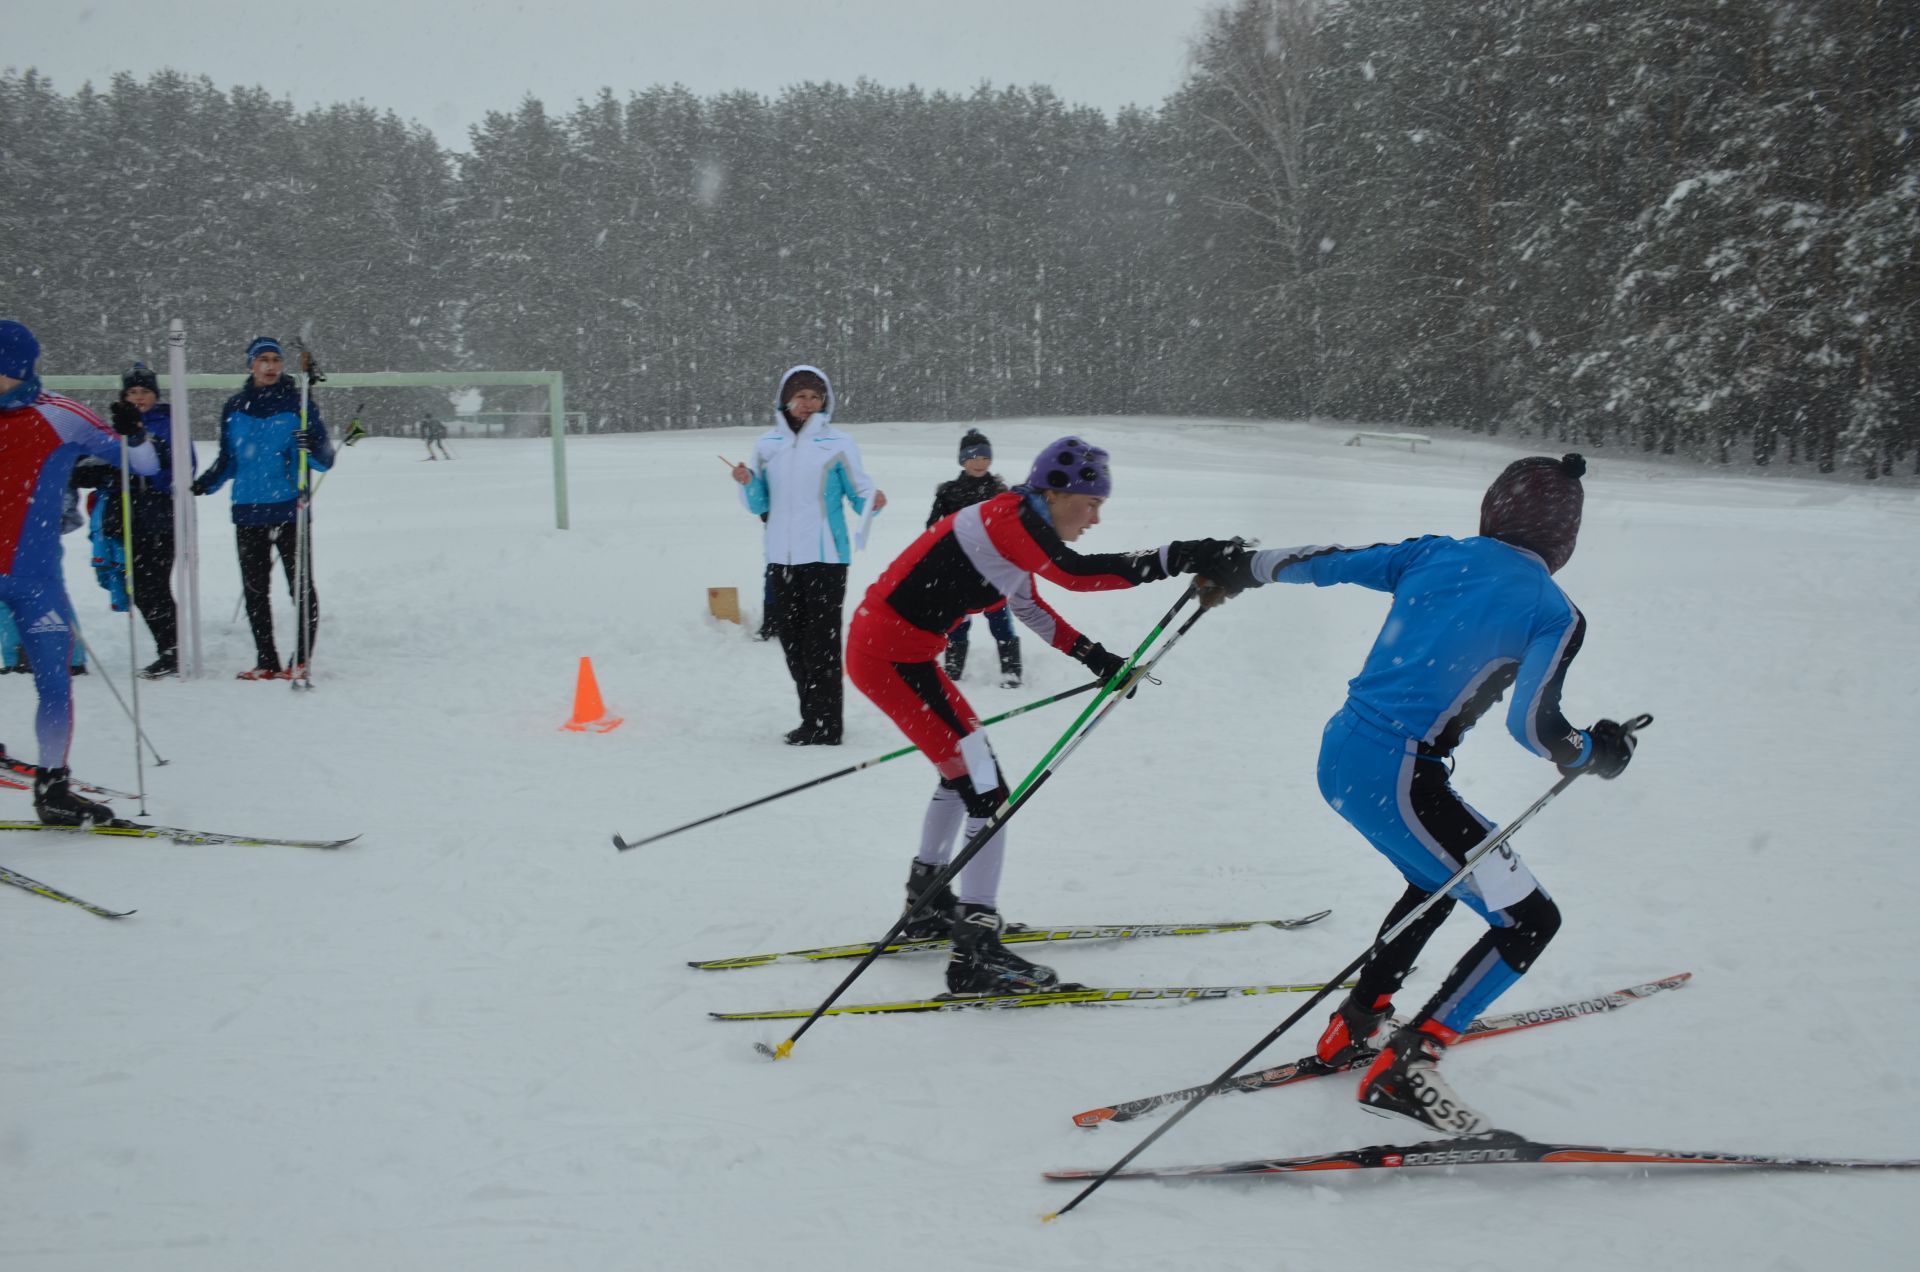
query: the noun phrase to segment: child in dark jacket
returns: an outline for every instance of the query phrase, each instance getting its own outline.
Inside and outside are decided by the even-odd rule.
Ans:
[[[121,400],[140,410],[142,422],[155,446],[161,472],[151,477],[133,476],[128,500],[133,512],[133,601],[146,621],[159,657],[139,673],[146,679],[156,679],[177,675],[177,617],[170,584],[175,557],[170,405],[159,401],[157,373],[138,361],[122,378]],[[74,485],[97,488],[101,494],[98,519],[101,536],[113,548],[114,573],[124,592],[125,565],[119,545],[124,544],[119,470],[117,464],[103,461],[76,466]],[[124,609],[124,594],[115,600],[115,609]]]
[[[926,526],[930,527],[964,508],[1006,492],[1005,481],[990,472],[992,451],[988,437],[976,430],[969,430],[960,442],[958,457],[962,470],[959,476],[938,486]],[[996,641],[1000,658],[1002,687],[1019,687],[1022,673],[1020,646],[1004,603],[986,613],[989,628]],[[948,646],[944,655],[944,667],[950,679],[960,681],[969,649],[970,617],[948,633]]]

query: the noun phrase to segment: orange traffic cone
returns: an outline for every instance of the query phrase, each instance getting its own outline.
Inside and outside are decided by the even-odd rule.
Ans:
[[[562,726],[565,730],[603,733],[612,731],[624,722],[624,718],[607,716],[590,659],[584,656],[580,660],[573,713],[572,718]]]

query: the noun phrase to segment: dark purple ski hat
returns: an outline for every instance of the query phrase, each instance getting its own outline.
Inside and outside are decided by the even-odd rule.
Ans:
[[[1094,495],[1103,498],[1110,496],[1112,487],[1108,452],[1073,435],[1057,440],[1042,450],[1033,463],[1026,485],[1035,490]]]

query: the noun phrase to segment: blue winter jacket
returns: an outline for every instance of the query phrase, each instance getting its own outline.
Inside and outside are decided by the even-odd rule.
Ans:
[[[211,493],[232,479],[232,520],[235,525],[267,525],[292,523],[297,517],[299,473],[299,388],[292,377],[286,375],[265,389],[250,381],[226,403],[221,413],[220,450],[214,464],[194,481],[195,494]],[[310,448],[309,469],[322,472],[330,468],[335,454],[316,401],[309,397],[307,412]]]

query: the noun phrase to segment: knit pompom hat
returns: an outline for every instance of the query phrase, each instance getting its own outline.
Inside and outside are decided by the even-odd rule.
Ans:
[[[1574,452],[1557,459],[1539,456],[1524,458],[1509,465],[1490,486],[1483,497],[1479,533],[1540,555],[1552,573],[1564,566],[1573,554],[1581,524],[1584,496],[1581,480],[1587,466],[1582,456]]]

